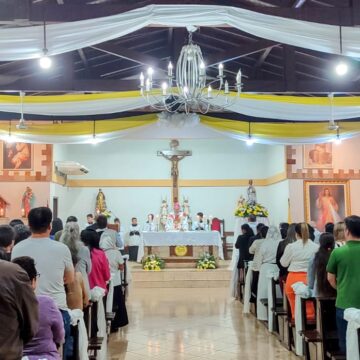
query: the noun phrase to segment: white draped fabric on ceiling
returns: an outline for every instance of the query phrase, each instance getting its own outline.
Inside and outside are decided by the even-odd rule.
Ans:
[[[267,119],[309,122],[324,121],[331,119],[338,120],[354,119],[360,117],[360,97],[335,97],[332,102],[326,97],[304,97],[249,94],[244,94],[226,109],[233,112],[249,116]],[[28,114],[52,116],[82,116],[119,113],[147,107],[147,101],[136,91],[120,93],[84,94],[73,94],[49,96],[26,96],[24,100],[24,113]],[[21,112],[20,98],[16,96],[0,95],[0,112],[17,113]],[[219,106],[225,102],[225,96],[221,95],[210,102]]]
[[[340,54],[340,43],[339,38],[340,30],[338,26],[315,23],[263,14],[239,8],[217,5],[150,5],[142,8],[111,16],[86,20],[57,24],[48,24],[47,29],[47,46],[50,56],[76,50],[118,38],[150,25],[158,25],[174,27],[201,26],[230,26],[259,37],[282,43],[323,52]],[[43,26],[31,26],[27,27],[0,29],[0,61],[9,61],[36,58],[42,56],[43,42]],[[360,28],[352,27],[342,27],[342,55],[360,57]]]

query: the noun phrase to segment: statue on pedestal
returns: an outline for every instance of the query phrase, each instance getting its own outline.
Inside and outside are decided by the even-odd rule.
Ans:
[[[23,193],[22,200],[22,215],[23,217],[27,217],[30,211],[34,206],[35,201],[35,197],[32,190],[29,186],[27,186],[25,192]]]
[[[100,188],[97,196],[96,199],[96,212],[97,214],[101,214],[106,211],[107,208],[106,203],[106,199],[104,194]]]
[[[253,185],[253,180],[249,180],[249,185],[247,191],[247,197],[248,195],[247,203],[251,205],[253,205],[257,203],[256,189],[255,188]]]

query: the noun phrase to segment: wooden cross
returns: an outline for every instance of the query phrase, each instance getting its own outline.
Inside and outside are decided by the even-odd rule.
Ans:
[[[157,155],[163,157],[171,162],[171,166],[172,188],[172,200],[174,205],[178,201],[179,197],[179,190],[178,186],[179,172],[178,163],[184,158],[192,155],[192,152],[188,150],[178,150],[179,144],[179,140],[171,140],[170,145],[170,150],[162,150],[157,152]]]

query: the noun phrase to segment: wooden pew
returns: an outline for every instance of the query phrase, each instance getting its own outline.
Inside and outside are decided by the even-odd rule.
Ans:
[[[290,304],[287,298],[285,292],[284,294],[284,308],[286,312],[285,331],[285,342],[286,346],[289,351],[294,351],[295,349],[295,339],[294,335],[295,329],[295,321],[292,319],[291,310]]]
[[[271,293],[273,306],[271,310],[273,318],[274,330],[278,337],[283,344],[285,340],[284,335],[284,328],[286,315],[287,313],[284,308],[284,300],[282,297],[281,299],[277,298],[276,289],[277,285],[279,285],[279,281],[272,278],[271,281]]]
[[[91,303],[84,311],[84,319],[89,341],[88,347],[89,357],[96,357],[98,352],[101,348],[103,342],[103,338],[97,336],[97,303]]]

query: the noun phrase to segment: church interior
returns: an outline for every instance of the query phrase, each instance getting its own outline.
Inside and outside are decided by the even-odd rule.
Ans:
[[[0,360],[24,360],[263,359],[266,353],[269,359],[360,360],[360,263],[360,163],[359,155],[360,109],[360,0],[227,0],[221,1],[151,0],[0,0],[0,275],[0,322],[12,318],[9,332],[0,330]],[[27,279],[21,286],[27,304],[15,310],[6,294],[15,275]],[[49,305],[58,319],[58,331],[49,325]],[[20,316],[7,314],[8,305]]]

